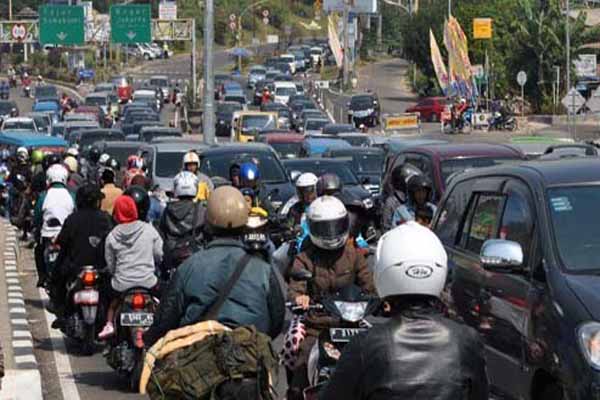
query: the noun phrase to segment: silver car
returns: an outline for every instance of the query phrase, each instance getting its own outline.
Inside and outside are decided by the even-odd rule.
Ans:
[[[256,65],[258,66],[252,66],[248,74],[248,87],[252,89],[254,89],[255,86],[258,81],[265,80],[266,78],[266,73],[267,71],[265,67]]]

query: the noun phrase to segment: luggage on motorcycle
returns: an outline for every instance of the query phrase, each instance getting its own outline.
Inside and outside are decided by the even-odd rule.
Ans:
[[[277,372],[278,359],[271,345],[271,339],[266,335],[257,331],[254,327],[240,327],[233,330],[223,332],[209,336],[189,346],[175,351],[163,359],[157,361],[148,384],[148,394],[151,399],[190,399],[208,400],[214,398],[221,385],[234,381],[251,380],[256,380],[258,394],[257,399],[270,400],[275,398],[272,389],[270,377]]]

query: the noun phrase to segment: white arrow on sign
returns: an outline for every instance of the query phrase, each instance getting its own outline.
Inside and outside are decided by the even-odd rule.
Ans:
[[[64,41],[68,35],[69,34],[67,34],[63,32],[60,32],[56,35],[57,37],[60,41]]]
[[[132,31],[130,31],[125,35],[130,39],[128,40],[132,40],[136,37],[136,33]]]
[[[586,102],[584,97],[574,88],[571,88],[568,94],[562,99],[561,103],[567,108],[568,112],[572,114],[576,114]]]

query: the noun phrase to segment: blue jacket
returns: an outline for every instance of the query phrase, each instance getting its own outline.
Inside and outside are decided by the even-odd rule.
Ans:
[[[224,286],[237,267],[238,262],[246,253],[243,243],[233,238],[219,238],[209,243],[205,249],[196,253],[179,266],[166,292],[163,296],[154,323],[144,335],[144,344],[150,346],[163,336],[170,330],[200,322],[218,297],[220,289]],[[253,325],[260,331],[274,338],[280,334],[283,328],[285,313],[285,303],[279,280],[274,268],[257,255],[252,257],[222,307],[216,319],[221,323],[231,327]]]

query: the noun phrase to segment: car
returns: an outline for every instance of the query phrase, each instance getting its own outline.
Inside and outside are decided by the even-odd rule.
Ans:
[[[271,146],[277,153],[281,159],[287,159],[300,157],[302,150],[302,144],[304,140],[304,136],[299,134],[289,133],[268,133],[259,135],[258,142],[265,143]]]
[[[157,95],[156,90],[152,89],[139,89],[134,92],[132,96],[134,101],[142,102],[146,102],[153,105],[153,107],[156,112],[160,112],[162,108],[163,103],[160,97]]]
[[[106,83],[100,83],[96,85],[95,86],[93,92],[109,92],[107,93],[115,92],[116,88],[114,84],[109,82],[104,82]]]
[[[417,104],[406,109],[406,113],[419,113],[421,121],[438,122],[441,120],[441,116],[443,112],[448,111],[448,100],[443,97],[430,97],[419,100]]]
[[[320,47],[316,46],[310,48],[310,52],[312,64],[315,65],[319,64],[322,60],[324,55],[324,49]]]
[[[35,112],[50,113],[53,123],[58,122],[62,111],[59,102],[56,100],[42,100],[44,101],[39,101],[34,104],[31,111]]]
[[[128,103],[131,99],[133,89],[130,82],[128,78],[124,76],[113,76],[110,81],[116,89],[118,98],[121,103]]]
[[[323,132],[321,132],[325,135],[336,135],[342,133],[350,133],[359,132],[359,131],[356,126],[351,124],[346,124],[332,123],[323,127]]]
[[[240,103],[236,102],[225,102],[221,101],[216,104],[216,122],[215,120],[216,127],[215,132],[216,136],[223,137],[230,137],[231,133],[233,114],[237,111],[242,111],[242,107]]]
[[[297,90],[296,85],[292,82],[275,81],[274,101],[278,103],[287,104],[289,100],[290,96],[297,94]]]
[[[434,145],[439,145],[449,143],[445,140],[431,139],[425,139],[402,136],[389,136],[384,143],[380,143],[377,147],[383,148],[386,152],[386,156],[393,156],[399,153],[408,148],[412,147]]]
[[[132,45],[130,45],[134,48],[138,55],[146,60],[153,60],[157,58],[155,52],[150,48],[141,43],[136,43]]]
[[[295,194],[295,189],[290,178],[278,157],[274,149],[268,145],[254,142],[241,144],[235,143],[227,144],[223,144],[206,149],[199,154],[201,162],[200,171],[210,177],[217,177],[229,179],[229,173],[230,167],[234,164],[240,164],[244,162],[252,162],[256,164],[260,172],[260,181],[271,202],[276,211]]]
[[[34,90],[34,102],[49,99],[59,99],[58,92],[56,86],[50,85],[43,85],[41,86],[36,86]]]
[[[70,141],[70,136],[75,132],[85,130],[100,129],[98,122],[94,120],[74,120],[65,122],[62,131],[63,138],[67,141]]]
[[[12,110],[13,112],[13,109],[17,116],[18,114],[19,116],[19,110],[17,105],[14,101],[4,100],[0,100],[0,122],[5,119],[10,117]]]
[[[38,133],[37,127],[33,118],[27,117],[15,117],[13,118],[8,118],[4,119],[0,128],[0,131],[25,132],[34,133]]]
[[[279,72],[277,73],[280,74],[293,75],[292,71],[292,67],[289,62],[284,61],[280,61],[272,67]]]
[[[87,95],[84,100],[84,105],[89,106],[96,106],[101,107],[104,113],[108,115],[109,111],[108,106],[111,101],[110,97],[108,92],[94,92]]]
[[[330,123],[329,119],[321,117],[317,118],[308,117],[304,122],[304,126],[300,127],[300,131],[306,136],[317,135],[321,135],[322,129],[324,126]]]
[[[253,89],[255,88],[257,82],[261,81],[265,79],[266,79],[266,73],[267,71],[265,67],[261,65],[256,65],[251,67],[249,71],[247,80],[248,82],[248,88]]]
[[[269,80],[273,81],[275,77],[276,77],[281,74],[281,71],[273,69],[268,69],[265,76],[265,80]]]
[[[80,151],[86,152],[94,143],[101,141],[125,141],[125,136],[120,129],[106,128],[100,129],[85,129],[77,131],[73,131],[69,136],[69,141],[70,145],[78,144]]]
[[[228,96],[245,96],[245,93],[242,87],[238,82],[234,81],[228,81],[223,84],[223,97]]]
[[[168,194],[171,194],[173,190],[173,179],[177,173],[181,172],[182,166],[183,158],[186,153],[192,150],[199,152],[208,147],[201,142],[190,140],[188,141],[174,140],[157,143],[151,143],[140,146],[138,151],[138,155],[143,158],[147,167],[147,174],[152,180],[155,185]]]
[[[336,137],[340,138],[346,141],[355,147],[370,147],[374,144],[373,135],[357,132],[355,133],[341,133],[336,135]]]
[[[368,127],[373,127],[378,125],[380,121],[380,106],[379,101],[376,95],[371,93],[367,93],[365,94],[353,95],[347,104],[348,110],[348,123],[357,126],[364,125]]]
[[[64,137],[65,132],[65,128],[67,124],[67,123],[60,121],[62,122],[57,122],[52,125],[51,132],[51,136]]]
[[[327,119],[327,117],[321,110],[317,109],[305,109],[298,114],[296,122],[297,129],[300,133],[304,127],[304,125],[307,119]]]
[[[318,110],[317,105],[311,100],[295,100],[288,103],[289,107],[292,114],[292,125],[297,128],[300,126],[299,116],[303,110],[311,109],[314,110]]]
[[[41,134],[50,135],[52,130],[51,129],[53,121],[50,113],[44,112],[32,112],[27,114],[24,116],[31,118],[35,121],[36,129],[37,127],[37,132]]]
[[[297,70],[296,57],[292,54],[286,54],[288,53],[280,55],[280,60],[288,64],[290,68],[290,72],[292,76],[293,75],[296,74]]]
[[[0,80],[0,99],[4,100],[8,100],[10,96],[10,85],[8,81],[6,80]]]
[[[309,158],[322,156],[326,152],[337,149],[351,148],[352,146],[345,141],[340,139],[335,138],[321,137],[305,137],[303,144],[303,149],[301,155],[301,157]]]
[[[247,100],[244,94],[239,95],[233,94],[229,95],[225,95],[222,100],[225,102],[235,102],[239,103],[243,110],[247,110],[248,106],[247,105]]]
[[[105,125],[109,122],[106,115],[101,107],[97,106],[80,105],[76,109],[71,112],[71,114],[89,116],[90,118],[92,117],[101,125]]]
[[[278,128],[278,117],[277,113],[273,112],[247,111],[241,111],[233,113],[232,126],[232,130],[230,138],[232,142],[246,142],[255,141],[257,137],[262,131]]]
[[[290,128],[290,122],[291,114],[289,108],[285,105],[280,103],[270,102],[261,106],[261,111],[268,112],[277,112],[278,116],[278,123],[279,127],[284,128]]]
[[[164,103],[169,103],[169,97],[170,89],[169,78],[165,75],[155,75],[151,76],[148,82],[149,86],[159,88],[162,92]]]
[[[296,89],[297,95],[305,95],[305,90],[304,83],[302,82],[295,81],[294,84],[296,85]]]
[[[126,169],[127,165],[127,160],[129,156],[138,154],[141,147],[145,145],[144,143],[136,141],[124,141],[102,140],[94,143],[93,145],[97,147],[103,153],[109,154],[110,156],[118,161],[122,169]]]
[[[509,142],[510,144],[518,149],[526,155],[530,159],[536,159],[542,156],[550,146],[568,145],[576,143],[572,138],[558,138],[546,136],[520,136],[511,138]]]
[[[380,189],[381,177],[383,170],[385,155],[383,150],[378,148],[358,147],[354,147],[343,149],[336,149],[330,150],[323,154],[323,157],[334,158],[348,158],[352,170],[359,179],[364,188],[370,192],[374,196],[380,194]]]
[[[458,144],[437,144],[407,148],[386,161],[385,171],[382,181],[382,191],[387,192],[387,184],[391,177],[392,170],[399,165],[409,164],[417,168],[431,180],[433,187],[433,200],[437,203],[443,194],[450,177],[466,170],[492,166],[505,163],[516,162],[526,159],[525,155],[518,150],[508,145],[483,143],[462,143]]]
[[[598,266],[600,225],[595,217],[600,194],[600,160],[596,158],[576,158],[559,161],[532,161],[470,171],[454,178],[445,195],[434,218],[432,228],[445,247],[451,269],[448,306],[457,321],[476,330],[483,341],[489,381],[491,390],[504,398],[529,400],[546,399],[592,399],[597,396],[600,380],[597,354],[599,335],[600,270]]]
[[[293,51],[288,48],[288,51],[294,56],[296,65],[296,70],[299,71],[305,71],[306,69],[306,62],[304,54],[304,52],[300,50],[296,51]]]
[[[183,133],[180,128],[176,128],[155,126],[142,126],[139,132],[139,136],[138,140],[144,142],[153,142],[157,139],[162,138],[178,138],[183,137]]]

